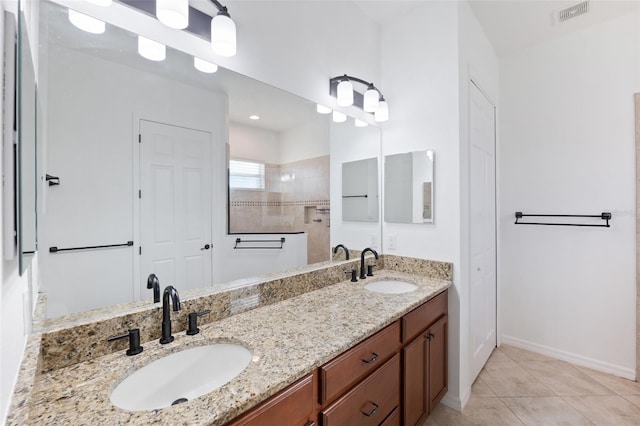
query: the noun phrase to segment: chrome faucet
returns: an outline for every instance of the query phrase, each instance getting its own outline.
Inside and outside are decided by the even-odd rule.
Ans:
[[[375,259],[379,259],[379,257],[378,253],[374,250],[370,248],[365,248],[361,253],[361,258],[360,275],[359,279],[366,279],[365,266],[365,256],[366,252],[371,252],[375,257]]]
[[[160,344],[167,344],[173,341],[175,339],[172,335],[171,328],[170,311],[169,300],[171,299],[173,306],[173,311],[177,311],[181,310],[180,298],[177,290],[172,286],[168,286],[164,289],[163,298],[163,311],[162,332],[162,336],[160,340]]]
[[[349,252],[347,248],[342,244],[337,244],[333,249],[333,253],[334,255],[337,254],[338,249],[341,248],[344,250],[345,254],[345,260],[349,260]]]

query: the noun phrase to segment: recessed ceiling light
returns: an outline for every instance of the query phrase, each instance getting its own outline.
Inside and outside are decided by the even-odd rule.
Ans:
[[[338,111],[333,111],[332,117],[334,122],[338,123],[345,122],[347,118],[346,114],[342,113]]]
[[[367,127],[368,125],[369,124],[365,122],[356,118],[355,121],[355,126],[358,127]]]
[[[257,115],[252,115],[248,117],[252,120],[258,120],[261,118]]]

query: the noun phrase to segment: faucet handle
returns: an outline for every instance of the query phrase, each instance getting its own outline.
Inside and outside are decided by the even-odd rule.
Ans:
[[[111,336],[106,340],[110,342],[128,337],[129,339],[129,348],[126,352],[127,356],[137,355],[143,351],[143,348],[140,344],[140,333],[138,328],[130,329],[127,333]]]
[[[197,334],[201,331],[200,330],[197,326],[197,318],[204,315],[211,313],[211,310],[204,310],[206,311],[197,312],[193,312],[188,314],[188,329],[186,333],[188,335],[193,335]]]
[[[367,276],[373,276],[373,268],[378,265],[373,264],[369,264],[367,267]]]
[[[348,271],[345,271],[345,274],[351,274],[351,278],[350,281],[352,282],[356,282],[358,281],[357,277],[357,273],[356,269],[352,269]]]

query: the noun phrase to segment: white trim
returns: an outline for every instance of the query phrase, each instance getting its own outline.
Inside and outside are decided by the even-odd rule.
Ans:
[[[614,375],[631,380],[635,380],[635,370],[612,364],[588,357],[543,345],[538,344],[514,337],[503,335],[501,339],[503,343],[522,349],[547,356],[564,361],[580,366],[591,368],[591,369]]]
[[[451,392],[447,393],[440,402],[444,405],[457,411],[462,412],[469,401],[471,396],[471,387],[467,387],[462,393],[461,399],[455,395]]]
[[[139,113],[135,112],[132,115],[132,164],[132,200],[133,238],[134,244],[132,252],[132,265],[133,301],[141,300],[142,296],[140,278],[140,261],[139,248],[141,240],[140,229],[140,200],[138,197],[138,192],[140,188],[140,144],[138,139],[140,134],[140,122],[143,119]]]

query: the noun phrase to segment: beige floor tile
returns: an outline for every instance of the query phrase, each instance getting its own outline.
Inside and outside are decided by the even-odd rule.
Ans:
[[[517,362],[524,361],[547,361],[554,359],[543,355],[542,355],[528,351],[511,346],[502,344],[499,349],[512,360]]]
[[[502,400],[523,423],[528,426],[541,426],[570,425],[574,426],[591,425],[594,424],[559,397],[526,397],[524,398],[503,398]]]
[[[496,397],[495,393],[490,389],[482,379],[478,377],[472,386],[472,394],[474,397],[478,397],[482,398],[487,397]]]
[[[499,398],[478,398],[472,397],[462,413],[460,413],[441,404],[436,407],[423,426],[519,426],[524,425],[506,406]]]
[[[622,395],[640,395],[640,383],[612,375],[600,372],[583,367],[575,367],[603,385],[611,389],[616,393]]]
[[[627,400],[631,402],[637,406],[640,407],[640,395],[623,395],[623,397]]]
[[[629,426],[635,426],[640,425],[640,407],[637,406],[620,396],[572,396],[570,397],[562,397],[565,401],[595,424],[605,426],[616,426],[620,425]]]
[[[557,394],[562,396],[585,395],[614,395],[612,390],[603,386],[598,382],[586,374],[577,369],[572,365],[562,361],[523,361],[518,364]]]
[[[506,355],[501,349],[502,348],[495,348],[491,355],[488,361],[499,362],[514,361]]]
[[[491,365],[487,364],[479,376],[486,385],[499,397],[549,396],[555,396],[555,394],[547,387],[520,366],[514,362],[503,362]]]

